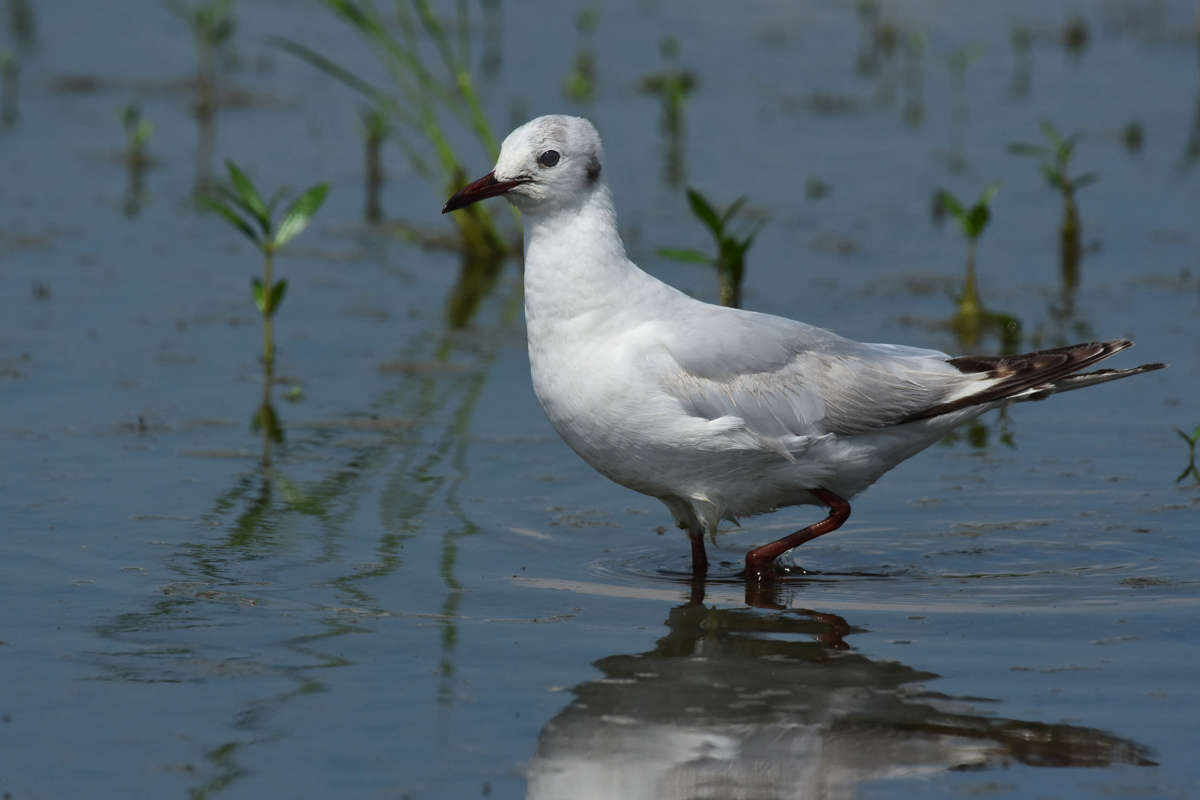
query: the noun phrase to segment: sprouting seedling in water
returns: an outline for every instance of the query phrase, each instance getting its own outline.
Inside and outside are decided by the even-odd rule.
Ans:
[[[720,286],[719,295],[722,306],[740,307],[740,290],[745,268],[745,254],[765,224],[765,220],[760,221],[743,237],[735,236],[727,230],[728,224],[746,203],[747,197],[743,196],[735,201],[721,214],[695,189],[687,189],[687,195],[692,212],[712,234],[717,246],[717,253],[714,257],[693,249],[659,248],[657,252],[659,256],[675,260],[710,265],[717,269]]]
[[[144,202],[143,175],[151,160],[147,154],[147,146],[154,133],[154,125],[142,116],[140,108],[133,103],[122,109],[120,117],[125,131],[127,148],[125,158],[128,170],[128,185],[123,207],[125,214],[130,217],[136,216],[140,211]]]
[[[576,54],[572,69],[565,80],[563,90],[568,99],[580,103],[587,103],[592,99],[595,88],[595,52],[590,43],[598,22],[599,12],[591,8],[585,8],[577,17],[576,26],[581,42],[580,48]]]
[[[16,122],[18,114],[17,107],[19,63],[16,57],[8,50],[0,47],[0,124],[7,127],[12,125]]]
[[[660,51],[668,67],[662,72],[644,77],[641,84],[644,91],[659,96],[662,102],[662,112],[661,127],[667,138],[667,152],[665,178],[667,183],[677,185],[684,180],[683,142],[684,126],[684,107],[687,98],[696,86],[696,76],[692,71],[677,65],[679,46],[675,38],[667,37],[660,42]]]
[[[990,203],[999,188],[999,184],[993,181],[984,190],[975,204],[968,207],[945,189],[938,194],[941,207],[957,221],[968,241],[968,249],[963,290],[957,301],[957,311],[949,324],[964,346],[976,346],[982,332],[990,328],[999,329],[1004,347],[1015,346],[1020,323],[1012,315],[986,311],[979,296],[975,267],[977,242],[991,219]]]
[[[270,41],[368,98],[374,106],[387,113],[391,136],[402,149],[414,170],[435,186],[439,199],[463,187],[466,170],[457,150],[461,139],[449,129],[455,124],[474,137],[494,161],[499,156],[499,144],[491,128],[482,99],[476,90],[470,46],[473,34],[467,0],[454,3],[455,12],[446,20],[430,0],[400,0],[387,4],[338,0],[321,0],[323,4],[355,30],[379,58],[395,82],[395,96],[300,43],[276,37]],[[497,274],[502,261],[515,251],[488,209],[480,204],[452,217],[458,229],[457,245],[464,255],[464,267]],[[402,231],[431,243],[439,241],[405,225]],[[514,221],[519,225],[519,211],[512,209]],[[388,17],[376,5],[390,8]]]
[[[127,152],[126,157],[131,169],[142,169],[148,164],[148,158],[146,154],[146,147],[154,132],[153,123],[143,117],[140,109],[137,105],[129,104],[121,112],[121,120],[126,134],[127,146]]]
[[[1060,230],[1060,262],[1064,289],[1069,293],[1078,286],[1081,251],[1081,226],[1075,196],[1077,190],[1095,181],[1097,177],[1095,173],[1090,172],[1074,178],[1070,177],[1070,164],[1077,146],[1083,137],[1079,134],[1063,137],[1048,120],[1042,120],[1041,127],[1049,145],[1038,145],[1026,143],[1015,143],[1008,146],[1008,150],[1011,154],[1032,156],[1039,160],[1040,172],[1049,184],[1060,193],[1063,200],[1063,218]]]
[[[165,0],[164,4],[166,8],[188,24],[192,31],[197,49],[197,73],[196,86],[197,90],[196,113],[202,118],[211,116],[216,106],[216,51],[232,37],[235,26],[231,13],[234,0],[210,0],[192,5],[179,0]]]
[[[362,118],[362,129],[365,145],[366,193],[364,215],[368,222],[375,223],[380,221],[383,217],[381,196],[385,175],[382,159],[382,147],[391,130],[387,113],[385,109],[378,105],[365,111]]]
[[[268,406],[274,373],[274,349],[272,320],[286,293],[287,281],[273,281],[273,261],[275,253],[303,230],[324,201],[328,188],[326,183],[315,184],[302,194],[284,211],[277,224],[274,219],[276,206],[281,196],[279,191],[265,203],[249,178],[231,161],[226,161],[231,186],[218,188],[216,196],[197,196],[201,204],[215,211],[252,241],[264,256],[263,278],[252,280],[253,298],[263,320],[264,407]]]
[[[1175,429],[1179,436],[1184,440],[1188,447],[1189,453],[1189,461],[1187,466],[1176,480],[1177,483],[1183,480],[1190,475],[1198,482],[1200,482],[1200,471],[1199,473],[1195,462],[1196,454],[1196,447],[1200,440],[1200,426],[1197,426],[1190,436],[1182,430]]]

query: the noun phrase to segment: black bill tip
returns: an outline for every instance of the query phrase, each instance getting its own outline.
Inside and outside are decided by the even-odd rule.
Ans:
[[[500,195],[508,191],[512,188],[527,181],[523,180],[499,181],[492,172],[483,177],[465,186],[449,198],[442,210],[443,214],[463,208],[481,200]]]

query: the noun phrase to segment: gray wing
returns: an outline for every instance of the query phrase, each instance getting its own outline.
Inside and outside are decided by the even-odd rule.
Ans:
[[[782,318],[750,312],[705,307],[681,326],[679,320],[657,323],[642,333],[655,337],[666,352],[662,382],[687,412],[709,419],[734,416],[742,419],[748,430],[766,437],[803,436],[825,433],[850,434],[893,425],[961,394],[977,381],[948,363],[950,356],[937,351],[891,345],[859,343],[815,327]]]

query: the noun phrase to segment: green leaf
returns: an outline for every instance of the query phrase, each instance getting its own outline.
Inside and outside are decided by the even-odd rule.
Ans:
[[[719,236],[723,226],[716,212],[703,196],[697,191],[693,189],[688,189],[687,194],[692,211],[710,230],[715,236]]]
[[[252,213],[263,228],[265,233],[269,233],[270,220],[268,211],[260,196],[249,178],[236,166],[232,160],[227,160],[226,164],[230,177],[231,183],[247,209]]]
[[[267,315],[272,318],[281,304],[287,289],[287,280],[279,280],[272,288],[270,294],[270,306]]]
[[[988,205],[997,193],[1000,187],[999,182],[993,181],[987,185],[981,194],[977,204],[984,205]]]
[[[265,314],[266,302],[266,294],[264,290],[264,286],[261,280],[257,278],[252,278],[252,289],[256,307],[261,314]]]
[[[1043,176],[1052,187],[1060,191],[1064,191],[1068,188],[1060,172],[1052,167],[1047,165],[1043,165],[1039,168]]]
[[[748,196],[744,195],[732,203],[721,216],[722,229],[745,204],[747,202]]]
[[[1097,173],[1093,172],[1089,172],[1074,179],[1071,183],[1072,190],[1076,190],[1095,182],[1099,177]]]
[[[943,209],[960,221],[965,218],[965,211],[960,201],[949,192],[943,189],[939,195],[940,202]]]
[[[990,211],[988,205],[981,203],[972,207],[968,213],[964,227],[969,238],[974,239],[980,235],[990,219]]]
[[[1014,143],[1008,145],[1006,149],[1011,154],[1032,156],[1037,158],[1046,159],[1050,157],[1051,153],[1049,149],[1044,147],[1026,143]]]
[[[1055,150],[1061,150],[1064,143],[1062,136],[1048,119],[1043,119],[1040,124],[1041,129],[1046,137],[1051,143]]]
[[[310,188],[295,201],[286,211],[279,225],[274,240],[276,247],[281,247],[301,232],[324,201],[328,188],[328,183],[322,183]]]
[[[209,196],[197,194],[195,199],[201,205],[220,214],[223,218],[253,241],[256,245],[261,246],[261,240],[257,232],[232,209],[217,199]]]
[[[763,219],[756,224],[747,235],[743,241],[743,251],[749,247],[767,224],[767,220]]]
[[[684,248],[671,248],[661,247],[656,250],[657,255],[664,258],[685,262],[707,264],[712,266],[715,262],[711,257],[697,250]]]

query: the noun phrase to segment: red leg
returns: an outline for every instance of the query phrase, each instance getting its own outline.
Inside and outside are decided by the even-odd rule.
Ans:
[[[774,561],[780,555],[812,539],[838,529],[850,515],[850,506],[848,502],[835,494],[825,489],[815,488],[808,491],[831,509],[826,518],[793,534],[757,548],[748,553],[746,559],[746,577],[748,581],[770,581],[774,579]]]
[[[707,573],[708,563],[705,548],[703,530],[694,531],[689,528],[688,535],[691,543],[692,553],[692,568],[694,576],[702,576]]]

